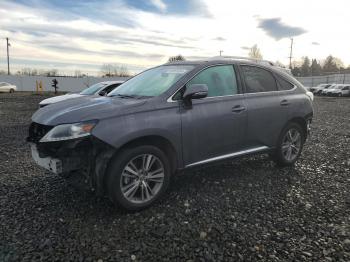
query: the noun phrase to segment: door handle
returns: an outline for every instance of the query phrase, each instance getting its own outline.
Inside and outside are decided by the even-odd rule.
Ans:
[[[290,104],[288,100],[285,99],[281,101],[280,104],[282,106],[288,106]]]
[[[245,110],[246,108],[240,105],[236,105],[238,106],[234,106],[232,109],[232,112],[237,113],[239,113]]]

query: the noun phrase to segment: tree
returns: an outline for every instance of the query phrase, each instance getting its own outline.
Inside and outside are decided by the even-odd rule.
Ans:
[[[82,77],[82,74],[80,70],[75,70],[74,72],[74,76],[77,77]]]
[[[301,75],[304,76],[310,76],[310,59],[306,56],[307,57],[303,57],[303,62],[301,66]]]
[[[123,77],[129,77],[130,75],[130,74],[126,66],[125,65],[121,65],[119,68],[119,72],[118,76]]]
[[[180,55],[174,56],[169,57],[168,62],[184,61],[185,61],[185,59],[182,55],[178,54]]]
[[[329,55],[326,59],[323,66],[323,72],[327,73],[331,72],[335,72],[339,71],[339,67],[337,66],[336,59],[331,55]]]
[[[107,64],[103,64],[101,67],[101,70],[102,76],[111,77],[117,76],[122,77],[129,77],[130,75],[126,65]]]
[[[248,54],[250,58],[258,59],[262,59],[263,57],[260,50],[257,45],[256,43],[255,45],[253,45],[250,49],[249,54]]]
[[[114,68],[112,64],[103,64],[101,67],[101,72],[103,76],[107,76],[108,77],[112,76],[114,70],[113,70]]]
[[[296,66],[294,66],[291,70],[293,76],[301,76],[301,71],[300,67]]]
[[[312,59],[311,68],[311,75],[313,76],[317,76],[321,75],[322,69],[321,65],[320,64],[316,59]]]
[[[50,77],[54,76],[58,76],[58,70],[56,69],[52,69],[47,71],[43,74],[46,76]]]

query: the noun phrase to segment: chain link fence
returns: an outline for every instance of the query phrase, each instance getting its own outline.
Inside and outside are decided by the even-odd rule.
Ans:
[[[305,86],[311,87],[316,86],[320,84],[328,83],[343,84],[350,84],[350,74],[334,74],[330,75],[320,76],[300,77],[297,77],[295,78]]]

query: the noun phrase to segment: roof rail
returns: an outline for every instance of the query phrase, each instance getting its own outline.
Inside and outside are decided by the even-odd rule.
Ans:
[[[215,56],[210,58],[210,60],[212,60],[219,59],[217,60],[224,59],[241,60],[254,61],[252,62],[260,63],[269,64],[267,65],[275,66],[275,63],[271,62],[271,61],[255,58],[239,56]]]
[[[285,67],[275,64],[275,63],[268,60],[259,59],[255,58],[246,57],[238,56],[215,56],[208,59],[209,60],[220,60],[225,59],[240,60],[256,62],[257,63],[270,66],[276,68],[285,72],[291,75],[292,75],[291,70]]]

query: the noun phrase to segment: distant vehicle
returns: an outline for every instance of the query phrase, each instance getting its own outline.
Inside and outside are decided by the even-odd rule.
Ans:
[[[320,94],[324,96],[327,95],[328,95],[333,91],[337,90],[337,89],[342,87],[344,85],[340,84],[335,84],[331,86],[322,90]]]
[[[350,84],[339,84],[335,89],[331,90],[327,93],[327,95],[334,96],[342,97],[343,96],[350,96]]]
[[[321,88],[323,88],[331,86],[333,84],[319,84],[319,85],[312,87],[310,87],[309,91],[313,92],[314,94],[315,92],[315,91]]]
[[[331,89],[335,87],[336,84],[328,84],[320,86],[312,92],[316,95],[321,95],[322,91],[327,89]]]
[[[15,93],[13,92],[17,91],[17,87],[16,86],[6,82],[0,82],[0,92],[4,92]]]
[[[40,108],[48,105],[51,104],[70,99],[84,96],[89,95],[97,95],[104,96],[106,95],[124,82],[125,81],[107,81],[103,82],[97,83],[85,89],[79,93],[71,93],[59,96],[57,96],[45,99],[40,102],[39,105]]]

